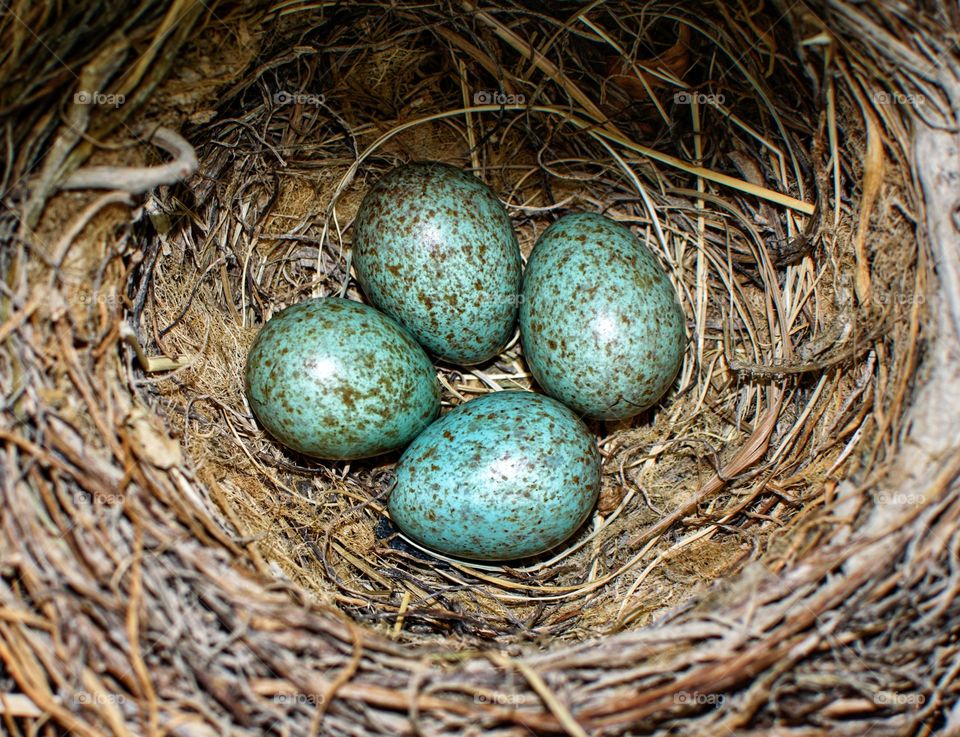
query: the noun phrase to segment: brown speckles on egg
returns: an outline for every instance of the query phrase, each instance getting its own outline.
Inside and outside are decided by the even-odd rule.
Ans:
[[[545,396],[529,392],[501,391],[471,400],[448,413],[424,431],[408,448],[397,467],[395,486],[388,505],[394,522],[405,532],[427,546],[452,555],[485,560],[506,560],[538,553],[560,544],[582,524],[596,500],[600,481],[600,458],[594,438],[570,409]],[[428,465],[423,461],[430,451],[437,451]]]
[[[287,446],[305,454],[330,459],[362,458],[402,447],[431,421],[439,410],[439,388],[433,366],[421,347],[394,321],[370,307],[351,301],[332,298],[303,301],[278,314],[263,327],[248,356],[244,383],[251,407],[267,431]]]
[[[563,217],[543,232],[528,260],[520,309],[521,339],[525,358],[540,387],[587,417],[621,419],[637,414],[658,400],[673,382],[681,364],[686,344],[684,315],[669,279],[649,249],[624,227],[600,215],[581,213]]]
[[[514,333],[521,276],[520,251],[507,214],[493,192],[476,177],[446,164],[422,162],[399,167],[386,174],[366,195],[355,220],[353,240],[354,262],[358,280],[372,303],[404,324],[429,351],[444,359],[463,365],[479,363],[497,354]],[[390,268],[402,262],[403,270]]]

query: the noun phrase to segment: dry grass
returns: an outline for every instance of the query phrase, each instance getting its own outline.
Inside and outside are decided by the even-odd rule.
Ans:
[[[319,730],[335,734],[455,733],[472,722],[491,732],[671,729],[703,734],[779,723],[829,725],[834,734],[898,734],[956,703],[955,580],[957,498],[949,435],[922,434],[932,386],[951,386],[944,312],[929,310],[930,255],[915,246],[926,217],[904,130],[912,114],[944,115],[946,77],[922,64],[933,46],[902,47],[884,10],[831,5],[840,35],[829,35],[811,11],[779,12],[712,3],[694,13],[662,5],[605,4],[562,18],[522,9],[391,5],[374,14],[326,3],[287,3],[261,8],[152,8],[124,43],[130,56],[72,56],[70,34],[57,49],[129,102],[114,110],[72,106],[72,81],[40,70],[4,104],[19,115],[5,179],[15,206],[4,211],[1,312],[5,518],[0,651],[9,679],[0,691],[24,695],[63,727],[81,734],[166,731],[200,736],[227,722],[240,733]],[[511,567],[470,565],[420,552],[397,537],[382,513],[395,456],[346,465],[293,456],[259,431],[242,396],[242,364],[257,327],[282,307],[311,296],[344,293],[362,300],[349,278],[350,222],[369,183],[397,162],[427,158],[469,167],[501,194],[526,253],[552,219],[571,209],[599,210],[630,225],[655,250],[681,295],[692,340],[677,385],[660,406],[629,422],[593,424],[604,458],[604,488],[597,514],[563,552]],[[106,139],[89,163],[141,165],[159,160],[149,147],[115,147],[161,123],[179,129],[196,146],[200,168],[189,181],[146,196],[138,219],[117,198],[97,204],[75,238],[63,239],[89,201],[56,185]],[[516,341],[496,361],[469,371],[439,366],[446,407],[497,389],[531,387]],[[59,94],[65,123],[41,125],[30,99]],[[31,58],[22,30],[10,15],[0,25],[15,58]],[[172,371],[143,373],[132,344],[174,360]],[[884,103],[877,90],[930,99],[920,112]],[[52,34],[58,22],[15,8]],[[896,642],[883,640],[886,625],[904,628]],[[11,733],[24,725],[2,706]],[[501,106],[476,93],[511,95]]]
[[[223,511],[287,576],[377,628],[404,636],[448,635],[475,640],[576,639],[642,625],[765,552],[769,541],[821,492],[826,470],[848,476],[861,461],[858,451],[824,442],[816,427],[835,427],[849,408],[830,400],[856,390],[856,367],[886,327],[867,307],[854,306],[852,264],[836,263],[845,243],[787,208],[687,174],[743,175],[745,184],[802,195],[815,189],[800,167],[827,178],[826,161],[799,153],[828,147],[802,126],[787,136],[756,58],[727,65],[724,93],[703,92],[722,109],[675,101],[703,72],[692,53],[683,67],[636,99],[583,73],[577,80],[539,53],[531,65],[508,49],[526,49],[526,42],[491,15],[479,19],[506,42],[502,72],[516,90],[530,90],[531,99],[503,106],[484,104],[486,59],[453,46],[430,48],[429,37],[401,13],[389,23],[331,26],[333,51],[319,54],[316,68],[341,70],[336,74],[304,76],[299,64],[271,63],[271,77],[257,79],[225,103],[221,118],[198,129],[203,175],[220,183],[196,199],[191,226],[170,237],[171,249],[185,258],[158,260],[145,317],[164,353],[196,357],[176,381],[158,384],[199,472],[217,479]],[[425,158],[481,166],[477,173],[498,189],[515,218],[525,254],[555,216],[571,209],[598,209],[633,226],[658,252],[680,291],[690,320],[691,348],[677,389],[658,410],[627,424],[595,425],[605,456],[604,506],[568,551],[514,569],[437,561],[398,542],[383,518],[383,498],[394,458],[352,464],[325,464],[293,458],[237,415],[249,416],[241,394],[242,358],[254,328],[281,307],[309,296],[341,293],[363,299],[345,279],[351,220],[368,184],[397,161]],[[500,388],[530,388],[529,376],[516,343],[496,361],[468,373],[441,366],[446,406]],[[715,471],[729,465],[748,441],[779,445],[781,456],[760,470],[756,453],[719,484],[708,484]],[[633,157],[656,124],[672,131],[657,140],[659,163],[698,154],[704,164],[675,171]],[[712,564],[698,575],[670,575],[705,545],[713,545]],[[693,47],[701,57],[737,58],[730,39],[705,39]],[[647,38],[632,39],[655,49],[664,30],[693,26],[650,16]],[[610,50],[627,41],[623,27],[602,31],[597,20],[583,28]],[[785,243],[799,240],[809,225],[807,257],[782,259]],[[723,116],[762,121],[740,130],[732,143]],[[575,69],[592,67],[571,48],[562,58]],[[844,181],[857,180],[856,160],[841,160]],[[283,94],[304,96],[302,105],[275,104]],[[782,382],[753,381],[771,366]],[[596,104],[584,89],[604,90]]]

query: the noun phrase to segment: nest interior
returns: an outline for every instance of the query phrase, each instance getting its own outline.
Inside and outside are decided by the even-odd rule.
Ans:
[[[80,734],[728,734],[960,734],[957,694],[960,572],[957,336],[960,325],[960,165],[957,9],[950,5],[711,2],[692,10],[655,2],[572,4],[317,3],[211,4],[173,1],[57,12],[44,4],[12,3],[0,20],[4,166],[0,230],[3,494],[0,572],[0,715],[11,734],[61,729]],[[567,211],[596,211],[629,225],[656,253],[681,297],[691,342],[675,386],[659,405],[628,422],[591,424],[603,452],[603,490],[591,521],[561,550],[507,567],[433,557],[403,540],[383,514],[396,455],[351,463],[316,461],[290,453],[262,433],[243,396],[243,361],[257,329],[281,308],[313,296],[364,297],[350,277],[351,222],[369,184],[392,166],[419,158],[455,163],[487,181],[509,209],[525,257],[544,228]],[[516,339],[497,359],[471,370],[438,364],[445,408],[498,389],[535,389]]]

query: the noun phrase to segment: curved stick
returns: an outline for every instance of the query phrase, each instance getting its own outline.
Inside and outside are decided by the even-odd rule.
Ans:
[[[194,148],[177,133],[161,126],[155,132],[151,141],[174,156],[174,160],[162,165],[145,167],[93,166],[78,169],[61,185],[62,189],[74,190],[79,189],[102,189],[121,190],[133,194],[141,194],[161,185],[175,183],[192,175],[196,170],[198,164]]]

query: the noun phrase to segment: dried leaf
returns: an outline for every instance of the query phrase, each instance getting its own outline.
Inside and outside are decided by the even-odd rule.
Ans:
[[[181,448],[179,442],[167,434],[163,429],[155,427],[148,414],[140,408],[133,408],[127,418],[125,423],[130,432],[129,438],[137,455],[159,469],[165,470],[181,465],[183,461]]]
[[[639,60],[633,63],[618,56],[611,56],[608,61],[608,72],[611,81],[617,84],[633,99],[641,100],[649,98],[647,89],[660,89],[670,84],[661,77],[644,70],[651,69],[664,71],[679,79],[683,78],[691,64],[689,51],[690,31],[688,26],[682,24],[676,42],[662,54],[651,59]]]

